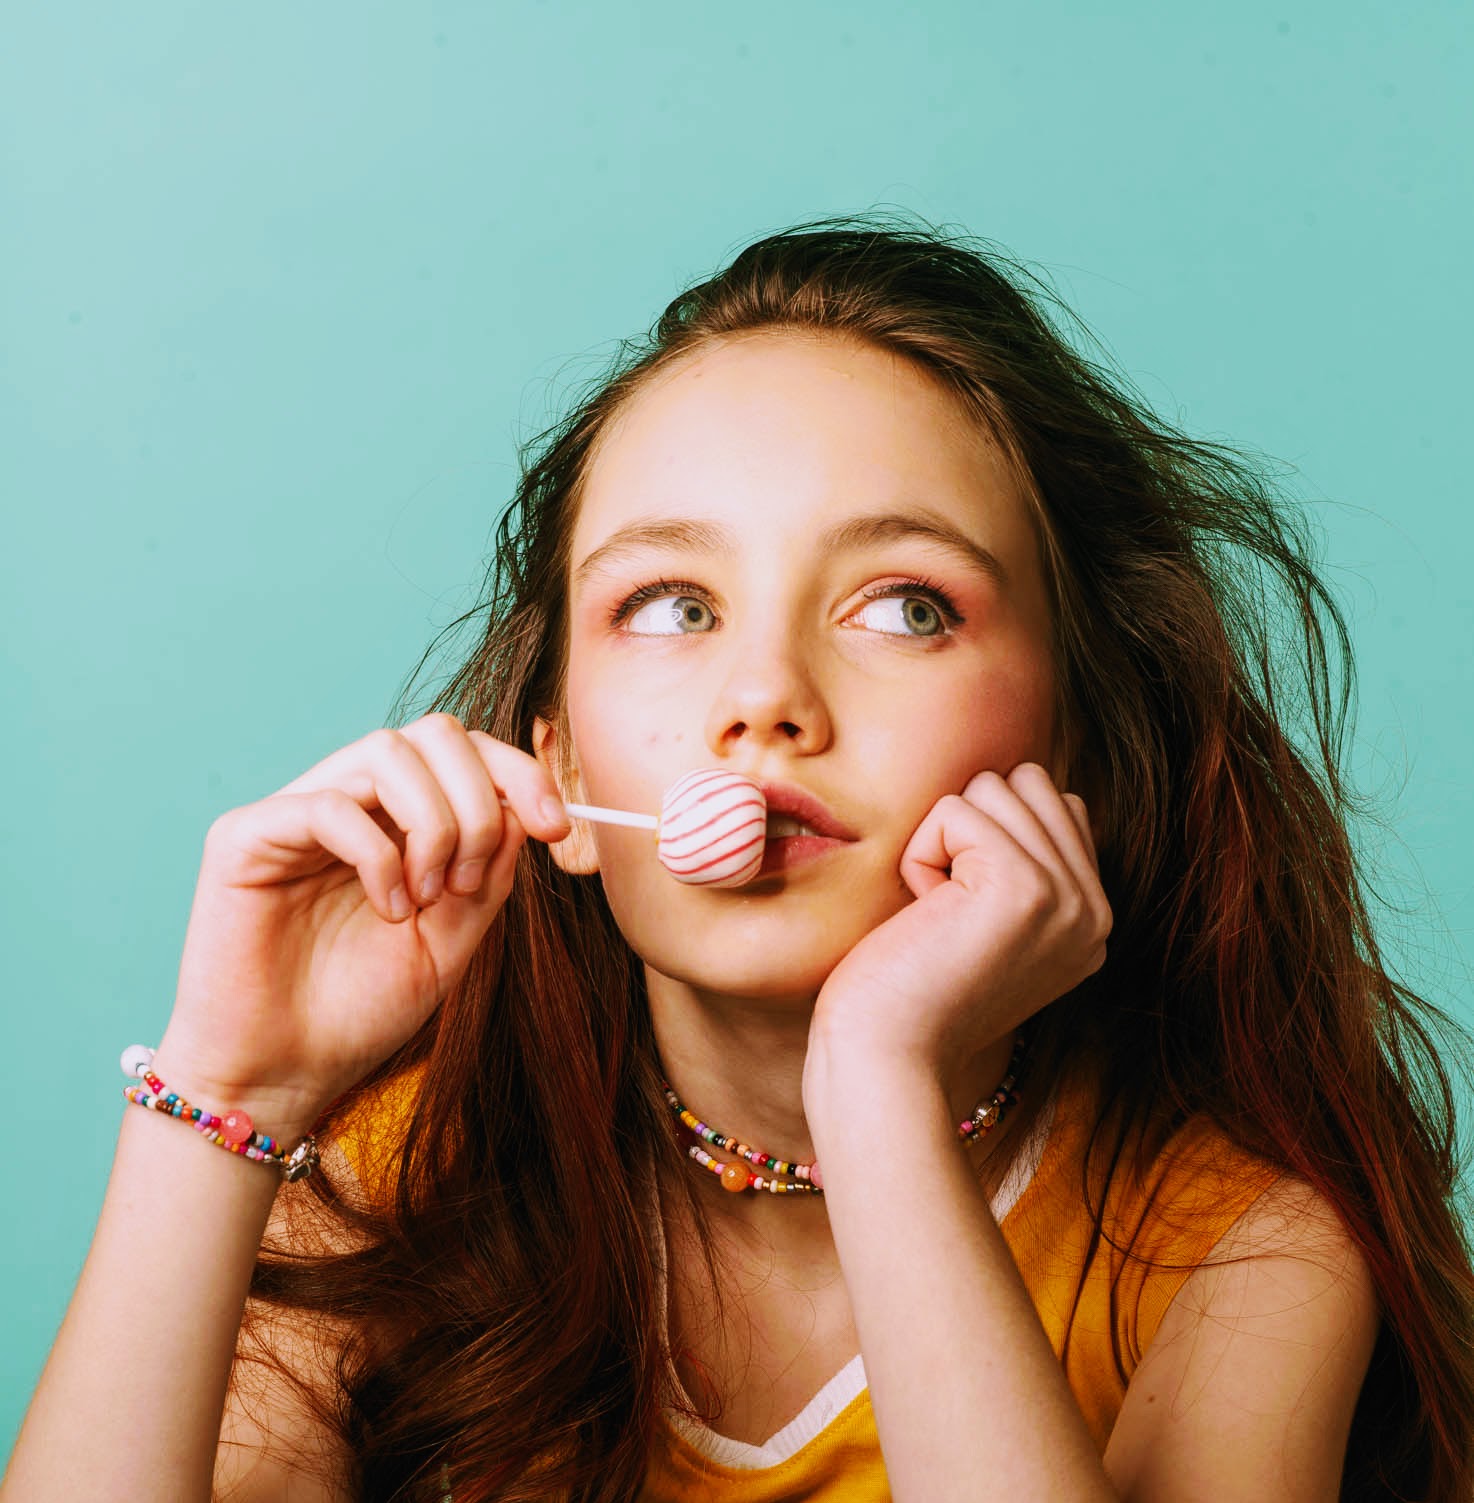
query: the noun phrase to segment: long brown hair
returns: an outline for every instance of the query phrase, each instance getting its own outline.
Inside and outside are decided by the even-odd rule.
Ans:
[[[1095,1134],[1123,1145],[1129,1125],[1209,1114],[1235,1141],[1305,1179],[1332,1202],[1371,1268],[1384,1320],[1353,1428],[1342,1497],[1466,1499],[1474,1485],[1474,1278],[1460,1212],[1455,1096],[1439,1044],[1455,1059],[1463,1038],[1447,1016],[1396,981],[1380,958],[1350,833],[1358,808],[1340,770],[1352,679],[1346,625],[1316,571],[1305,521],[1243,453],[1188,437],[1155,416],[1122,378],[1075,347],[1086,332],[1041,279],[986,242],[886,215],[802,224],[749,245],[723,271],[677,296],[642,342],[628,344],[564,419],[529,444],[515,500],[500,520],[486,596],[449,630],[475,639],[428,705],[529,750],[534,716],[560,713],[569,541],[590,459],[610,418],[654,375],[714,339],[767,328],[824,331],[904,356],[937,381],[1005,448],[1033,505],[1054,609],[1061,710],[1078,746],[1072,776],[1093,811],[1115,923],[1106,968],[1039,1018],[1039,1050],[1087,1049],[1101,1063],[1104,1107]],[[329,1173],[302,1188],[359,1231],[361,1250],[331,1259],[262,1255],[254,1296],[347,1319],[364,1334],[342,1349],[337,1413],[368,1500],[410,1496],[445,1473],[459,1503],[561,1496],[613,1502],[637,1491],[659,1405],[657,1281],[645,1211],[628,1166],[672,1153],[640,968],[616,929],[597,880],[566,875],[530,840],[510,897],[465,974],[424,1029],[333,1112],[333,1121],[412,1066],[423,1066],[395,1173],[368,1203]]]

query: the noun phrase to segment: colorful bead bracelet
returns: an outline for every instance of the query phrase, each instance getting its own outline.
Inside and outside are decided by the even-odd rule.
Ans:
[[[990,1097],[984,1099],[958,1127],[958,1136],[965,1142],[976,1141],[996,1126],[1009,1106],[1017,1102],[1018,1096],[1016,1085],[1027,1052],[1028,1042],[1024,1032],[1020,1030],[1015,1042],[1006,1074]]]
[[[681,1102],[668,1082],[662,1081],[662,1090],[674,1115],[684,1127],[715,1147],[737,1155],[760,1171],[746,1170],[741,1164],[719,1161],[698,1144],[689,1146],[686,1153],[703,1168],[718,1176],[724,1188],[737,1194],[748,1189],[776,1194],[794,1193],[823,1194],[822,1174],[817,1163],[805,1163],[777,1158],[721,1132],[700,1120]],[[1017,1035],[1006,1074],[996,1087],[957,1128],[957,1137],[965,1143],[976,1141],[997,1126],[1008,1108],[1018,1100],[1017,1083],[1028,1048],[1028,1033],[1021,1028]],[[772,1174],[792,1175],[792,1180],[774,1180]]]
[[[120,1061],[125,1074],[140,1076],[145,1084],[125,1086],[123,1094],[129,1103],[176,1117],[200,1132],[211,1143],[250,1160],[278,1167],[288,1182],[309,1176],[319,1161],[314,1137],[308,1133],[290,1154],[278,1140],[256,1131],[250,1115],[238,1108],[221,1115],[191,1105],[175,1092],[171,1092],[151,1068],[153,1051],[146,1046],[134,1045],[125,1050]]]

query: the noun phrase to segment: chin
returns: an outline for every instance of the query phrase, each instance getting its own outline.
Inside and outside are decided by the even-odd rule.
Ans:
[[[640,960],[664,977],[706,992],[757,999],[814,998],[833,969],[860,940],[913,899],[896,875],[887,873],[888,880],[869,880],[871,873],[855,874],[844,885],[786,881],[782,876],[762,877],[744,889],[682,888],[661,872],[654,879],[605,871],[605,894],[618,927]]]
[[[683,957],[641,956],[648,969],[706,996],[772,1004],[786,1011],[800,1008],[810,1010],[832,966],[819,969],[810,964],[804,969],[777,968],[765,957],[763,963],[723,965],[719,968],[709,964],[682,965]]]
[[[857,925],[855,915],[803,923],[774,923],[771,915],[735,911],[712,923],[682,926],[673,924],[660,933],[626,930],[626,936],[643,963],[663,976],[705,993],[757,1000],[812,1003],[831,972],[875,923]],[[693,943],[698,936],[710,943]]]

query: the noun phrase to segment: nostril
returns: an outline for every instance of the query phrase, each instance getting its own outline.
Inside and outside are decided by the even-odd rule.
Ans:
[[[800,728],[792,722],[781,722],[779,729],[790,739],[796,739],[802,734]]]

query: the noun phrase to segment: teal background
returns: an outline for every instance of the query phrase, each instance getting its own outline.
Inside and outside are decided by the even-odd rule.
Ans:
[[[1385,861],[1386,935],[1414,980],[1469,1022],[1474,897],[1465,857],[1474,829],[1467,765],[1474,596],[1467,483],[1471,126],[1470,9],[1446,3],[1039,4],[674,3],[310,4],[13,6],[0,53],[0,433],[5,1010],[10,1087],[1,1107],[0,1439],[8,1449],[88,1246],[122,1108],[118,1051],[164,1028],[204,830],[222,809],[260,797],[384,719],[426,643],[473,596],[493,520],[514,484],[516,446],[683,286],[759,234],[817,214],[894,205],[996,240],[1048,273],[1151,401],[1190,430],[1275,454],[1316,516],[1361,656],[1358,774],[1384,817],[1365,837]],[[140,1228],[140,1235],[193,1237],[209,1257],[205,1226]]]

